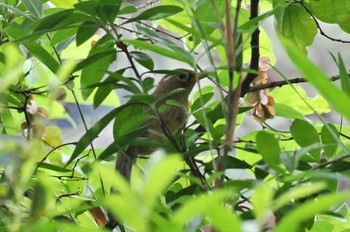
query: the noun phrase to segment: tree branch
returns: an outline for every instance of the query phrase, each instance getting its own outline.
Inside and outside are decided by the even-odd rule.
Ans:
[[[242,90],[241,98],[242,97],[247,93],[257,91],[264,89],[276,87],[281,87],[285,85],[293,84],[298,83],[302,83],[309,82],[304,78],[295,78],[293,79],[285,80],[268,83],[254,86],[250,87],[243,92]],[[336,81],[340,79],[340,77],[338,74],[337,76],[333,76],[329,79],[332,81]],[[350,75],[349,73],[348,75]]]
[[[259,25],[255,25],[258,26],[252,34],[251,39],[250,45],[251,43],[251,59],[249,69],[258,71],[259,69],[259,60],[260,56],[259,43],[259,35],[260,31],[259,29]],[[248,88],[249,90],[250,85],[257,75],[254,73],[248,73],[247,77],[244,80],[242,84],[242,95]],[[259,0],[251,0],[250,9],[250,20],[258,16],[258,12]]]

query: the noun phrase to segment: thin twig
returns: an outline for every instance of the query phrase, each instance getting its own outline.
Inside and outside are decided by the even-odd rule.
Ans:
[[[125,43],[121,41],[117,41],[116,44],[119,49],[124,52],[127,57],[128,60],[135,74],[139,80],[140,81],[140,85],[141,83],[142,85],[141,76],[138,71],[131,55],[126,44]]]
[[[25,99],[23,107],[23,111],[25,116],[25,120],[27,125],[27,138],[28,142],[30,140],[31,128],[31,122],[29,116],[28,109],[27,104],[28,106],[28,102],[30,98],[30,96],[26,93],[24,93]]]
[[[327,166],[341,161],[345,159],[350,158],[350,154],[348,154],[340,156],[335,159],[326,161],[327,162],[321,163],[312,167],[312,170],[323,168]]]
[[[61,145],[54,147],[52,147],[52,148],[43,158],[37,165],[33,172],[32,176],[36,175],[35,174],[38,169],[43,163],[50,155],[51,154],[58,149],[65,146],[71,145],[75,145],[78,143],[74,142],[70,142],[70,143],[61,144]]]
[[[86,124],[85,118],[83,114],[82,110],[80,106],[80,104],[74,90],[72,89],[70,89],[71,92],[73,96],[76,106],[77,106],[80,117],[82,120],[83,125],[86,132],[88,131],[87,122]],[[91,141],[90,145],[94,158],[97,159],[96,151],[95,151],[93,143]]]
[[[65,197],[78,196],[81,194],[81,190],[79,189],[77,192],[62,194],[57,197],[56,203],[61,201],[60,200],[60,199]]]

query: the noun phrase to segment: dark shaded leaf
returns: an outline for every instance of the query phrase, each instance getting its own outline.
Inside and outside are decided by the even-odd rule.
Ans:
[[[99,5],[98,1],[82,1],[84,2],[80,2],[74,5],[75,9],[77,9],[92,16],[95,16],[97,11],[98,3]]]
[[[73,14],[74,10],[72,9],[68,9],[66,10],[62,10],[45,17],[38,21],[37,25],[35,26],[34,31],[37,31],[51,29],[58,25],[59,24],[66,18],[70,15]]]
[[[247,163],[237,158],[232,156],[227,156],[224,161],[224,169],[249,169],[252,167]],[[205,163],[205,171],[209,173],[213,171],[213,163],[216,163],[218,160],[218,158],[215,158],[214,160],[207,163]]]
[[[90,38],[96,33],[99,28],[99,25],[94,22],[90,21],[86,21],[88,22],[84,22],[79,28],[77,32],[76,39],[76,45],[79,46],[89,39]]]
[[[115,19],[119,12],[120,6],[122,2],[122,0],[100,0],[96,10],[98,16],[106,23],[112,23],[116,20]]]
[[[139,15],[128,20],[127,22],[133,22],[143,20],[156,20],[165,18],[183,11],[183,10],[181,7],[173,5],[163,5],[161,6],[157,6],[146,10],[139,14]]]
[[[154,63],[151,57],[146,54],[146,53],[135,51],[131,52],[130,51],[131,56],[140,64],[146,68],[150,70],[153,70],[154,68]]]

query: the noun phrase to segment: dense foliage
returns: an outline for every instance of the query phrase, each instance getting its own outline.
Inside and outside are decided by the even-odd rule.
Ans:
[[[0,5],[0,205],[0,231],[105,231],[106,211],[112,212],[127,230],[140,231],[348,231],[350,212],[346,202],[350,197],[350,192],[343,188],[349,182],[350,136],[350,80],[341,54],[331,54],[340,71],[330,78],[308,59],[306,46],[311,46],[318,31],[334,43],[350,43],[323,32],[319,22],[338,25],[344,32],[350,33],[350,1],[316,0],[252,0],[248,1],[200,0],[170,0],[150,1],[134,6],[133,1],[111,0],[1,0]],[[131,145],[153,146],[155,142],[138,138],[139,125],[151,116],[133,113],[137,104],[152,107],[155,103],[150,94],[161,76],[170,72],[178,66],[208,74],[207,81],[200,81],[191,97],[190,118],[179,143],[175,141],[156,145],[161,148],[147,158],[137,160],[130,184],[114,171],[115,156]],[[275,31],[302,78],[291,79],[274,67],[275,58],[269,38],[259,25],[273,16],[275,22]],[[243,120],[253,116],[261,125],[261,129],[252,131],[240,127]],[[308,81],[320,94],[310,99],[299,84]],[[327,122],[322,115],[333,110],[342,115],[339,123]],[[113,138],[111,142],[96,145],[96,141],[106,127]],[[276,69],[282,79],[278,82],[270,82],[266,71],[270,69]],[[272,126],[275,119],[291,124],[285,132]],[[121,105],[114,90],[121,91],[130,101]],[[88,119],[97,112],[103,115],[91,123]],[[235,136],[238,129],[244,132],[242,137]],[[81,132],[78,137],[68,136],[73,132]],[[170,101],[166,103],[178,106],[178,102]]]

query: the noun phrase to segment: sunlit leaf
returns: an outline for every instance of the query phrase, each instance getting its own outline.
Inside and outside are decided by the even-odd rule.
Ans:
[[[290,128],[291,133],[294,139],[300,146],[305,147],[316,143],[320,143],[320,138],[318,133],[314,126],[305,120],[297,119],[296,118]],[[313,155],[312,156],[317,160],[320,160],[320,149],[316,149],[309,152]]]
[[[274,135],[268,132],[264,131],[259,131],[256,137],[257,148],[259,152],[263,157],[266,162],[267,163],[273,167],[279,165],[281,162],[280,156],[280,152],[281,150],[279,146],[278,141],[274,136]]]
[[[299,49],[299,51],[306,52],[305,47],[312,44],[317,33],[317,27],[314,21],[310,16],[308,12],[299,4],[293,3],[289,4],[285,4],[281,3],[275,12],[275,17],[276,21],[275,28],[277,32],[278,32],[295,44]],[[280,3],[283,1],[278,0],[274,2],[278,2]]]
[[[301,52],[295,46],[295,45],[285,38],[281,38],[282,42],[289,56],[298,69],[301,73],[323,96],[338,112],[342,114],[350,121],[350,107],[344,107],[344,102],[350,102],[350,96],[344,92],[338,89],[338,88],[326,75]]]

